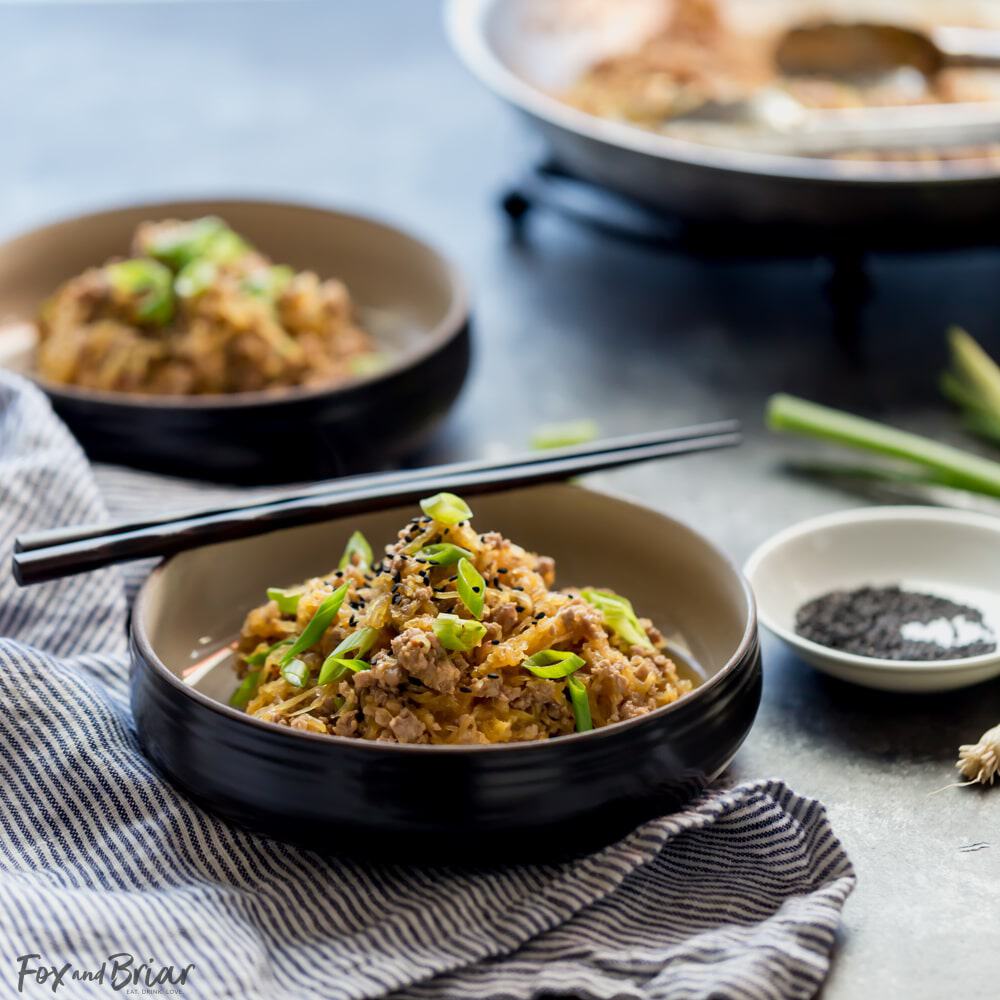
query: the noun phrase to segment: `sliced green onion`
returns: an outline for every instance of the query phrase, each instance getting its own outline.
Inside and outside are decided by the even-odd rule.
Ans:
[[[433,631],[443,647],[450,650],[468,652],[475,648],[486,634],[486,626],[480,622],[461,618],[457,615],[442,613],[435,618],[432,624]]]
[[[221,263],[227,263],[246,253],[252,248],[218,217],[210,216],[169,226],[157,227],[153,236],[146,241],[144,252],[178,272],[192,261],[202,257]]]
[[[348,361],[348,366],[352,374],[359,377],[375,374],[385,369],[390,361],[389,357],[381,352],[369,352],[364,354],[358,355]]]
[[[652,644],[640,623],[630,602],[625,598],[612,592],[589,588],[581,591],[581,596],[602,613],[603,623],[616,637],[628,646],[637,645],[652,648]]]
[[[261,670],[249,671],[244,677],[234,693],[229,700],[229,704],[234,707],[240,708],[244,708],[255,695],[260,680]]]
[[[143,259],[130,259],[107,265],[104,269],[104,274],[116,293],[128,299],[132,315],[136,322],[162,326],[170,322],[174,313],[173,280],[170,271],[155,260]]]
[[[791,396],[779,394],[769,399],[766,417],[768,425],[774,430],[794,432],[913,462],[929,470],[939,483],[993,496],[1000,496],[1000,463],[927,438]]]
[[[372,566],[373,558],[373,550],[361,531],[354,531],[350,537],[338,565],[338,569],[342,570],[355,563],[352,557],[356,554],[360,556],[358,564],[362,569]]]
[[[416,554],[416,558],[431,564],[441,566],[450,566],[462,559],[471,559],[474,555],[469,551],[451,543],[436,543],[420,549]]]
[[[301,591],[286,590],[279,588],[268,588],[266,592],[268,599],[276,602],[280,612],[284,615],[295,615],[302,595]]]
[[[300,688],[305,686],[308,680],[309,674],[309,669],[306,663],[300,659],[296,658],[286,663],[282,663],[280,672],[282,677],[289,683],[296,687]]]
[[[531,447],[537,450],[544,450],[571,446],[586,443],[598,437],[599,429],[597,423],[589,418],[575,421],[542,425],[535,429],[531,437]]]
[[[463,499],[451,493],[441,492],[431,497],[420,500],[420,505],[425,514],[440,524],[453,526],[472,517],[472,511]]]
[[[213,261],[202,258],[191,261],[180,270],[174,282],[174,290],[179,297],[186,299],[192,299],[206,292],[214,283],[218,276],[218,267]]]
[[[458,561],[456,589],[462,602],[476,619],[481,619],[484,607],[484,598],[486,586],[484,579],[468,559],[463,557]]]
[[[205,252],[205,256],[212,260],[222,264],[227,264],[239,259],[252,251],[251,246],[241,237],[230,229],[226,228],[218,233],[210,242]]]
[[[284,655],[281,662],[282,668],[289,663],[301,653],[309,649],[319,641],[336,616],[349,590],[349,584],[343,584],[327,597],[319,606],[311,619],[303,631]]]
[[[274,302],[283,293],[295,275],[293,269],[285,265],[277,265],[255,269],[241,282],[241,287],[250,294]]]
[[[343,639],[334,650],[331,655],[336,657],[340,657],[347,652],[357,651],[359,656],[365,655],[374,645],[379,637],[380,629],[369,627],[364,627],[350,634]]]
[[[569,677],[567,683],[567,689],[576,724],[576,732],[583,732],[593,730],[593,724],[587,688],[577,677]]]
[[[572,652],[546,649],[538,652],[524,661],[522,665],[537,677],[549,679],[557,679],[569,676],[586,664],[584,659]]]
[[[365,627],[347,635],[328,656],[321,667],[318,684],[328,683],[340,677],[346,671],[340,667],[346,654],[354,652],[359,658],[365,655],[375,644],[380,634],[380,630],[372,627]]]
[[[356,673],[370,668],[371,664],[366,661],[359,659],[328,657],[321,670],[319,684],[323,685],[338,681],[346,672],[351,671]]]
[[[246,663],[251,666],[262,666],[266,661],[270,654],[282,646],[293,643],[293,638],[285,638],[275,643],[266,649],[252,654],[246,658]]]

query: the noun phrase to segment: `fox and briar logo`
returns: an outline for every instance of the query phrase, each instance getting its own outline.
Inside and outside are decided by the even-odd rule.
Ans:
[[[109,986],[114,991],[132,993],[180,994],[180,990],[170,988],[184,985],[195,967],[193,963],[178,969],[171,965],[156,966],[155,959],[140,964],[132,954],[122,952],[110,955],[95,970],[76,969],[68,962],[61,965],[44,963],[40,954],[18,956],[17,987],[19,993],[23,993],[26,987],[32,985],[42,986],[54,993],[74,982],[85,982]]]

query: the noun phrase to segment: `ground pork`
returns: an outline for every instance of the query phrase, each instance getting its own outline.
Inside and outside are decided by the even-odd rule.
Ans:
[[[416,628],[408,628],[393,639],[391,643],[392,651],[401,667],[410,675],[417,678],[433,690],[448,694],[453,693],[461,676],[461,670],[448,660],[448,655],[436,637]]]

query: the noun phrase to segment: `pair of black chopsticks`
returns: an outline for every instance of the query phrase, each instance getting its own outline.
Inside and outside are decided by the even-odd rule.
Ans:
[[[115,563],[155,556],[164,556],[198,546],[249,537],[279,529],[393,507],[443,490],[471,495],[530,486],[635,463],[733,446],[740,442],[738,423],[731,420],[694,426],[646,433],[502,459],[463,462],[418,469],[353,477],[325,483],[236,507],[199,510],[164,518],[52,529],[23,535],[16,539],[12,570],[19,585],[28,585],[96,569]]]

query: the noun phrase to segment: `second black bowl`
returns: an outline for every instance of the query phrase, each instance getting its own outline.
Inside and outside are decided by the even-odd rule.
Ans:
[[[54,384],[35,378],[93,459],[214,480],[276,482],[325,478],[380,465],[423,444],[459,394],[468,369],[470,351],[466,295],[456,271],[433,248],[395,228],[367,218],[301,205],[255,201],[193,201],[142,205],[83,216],[32,231],[0,246],[0,363],[34,378],[32,325],[40,303],[69,277],[127,251],[135,227],[144,220],[219,215],[274,260],[345,281],[366,325],[391,360],[380,372],[338,386],[207,396],[162,396],[101,392]]]

